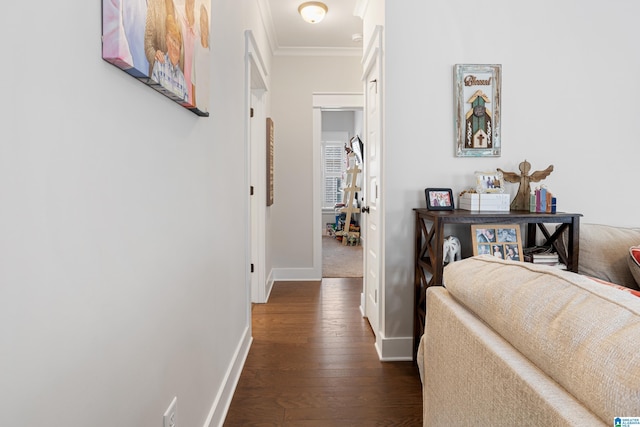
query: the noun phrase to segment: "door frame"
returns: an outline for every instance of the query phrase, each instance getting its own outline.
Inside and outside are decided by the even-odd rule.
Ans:
[[[265,65],[252,32],[247,30],[245,36],[245,138],[247,157],[246,161],[247,179],[247,227],[246,264],[247,284],[250,301],[254,303],[263,303],[267,301],[269,291],[266,279],[266,151],[265,137],[266,133],[266,113],[265,98],[268,91],[267,82],[267,74]],[[260,120],[264,125],[264,132],[251,131],[260,127]],[[254,108],[254,117],[251,117],[251,108]],[[250,193],[253,186],[253,195]],[[251,270],[253,264],[253,273]]]
[[[313,110],[313,147],[312,166],[313,204],[312,208],[313,212],[312,224],[313,224],[312,236],[313,258],[313,275],[321,280],[322,276],[322,234],[323,230],[322,217],[322,188],[321,177],[322,173],[321,168],[322,118],[322,111],[341,111],[364,110],[364,95],[361,93],[312,93],[313,100],[312,104]]]

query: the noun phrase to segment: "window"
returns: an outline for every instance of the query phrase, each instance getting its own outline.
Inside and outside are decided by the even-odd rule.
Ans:
[[[323,186],[322,193],[323,195],[322,208],[334,208],[335,204],[343,202],[342,179],[345,167],[346,155],[343,142],[335,141],[322,141],[322,178]]]

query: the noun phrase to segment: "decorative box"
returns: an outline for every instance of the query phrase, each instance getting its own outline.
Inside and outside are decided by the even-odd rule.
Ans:
[[[506,193],[464,193],[459,198],[458,208],[461,209],[473,211],[510,211],[510,194]]]

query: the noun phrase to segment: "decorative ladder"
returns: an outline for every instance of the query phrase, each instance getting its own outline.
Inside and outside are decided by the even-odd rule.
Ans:
[[[336,232],[336,235],[342,236],[342,244],[347,245],[349,238],[360,238],[360,232],[351,232],[350,229],[351,215],[355,213],[359,213],[360,211],[358,207],[354,205],[355,193],[361,190],[361,188],[357,186],[357,176],[361,171],[357,164],[354,164],[351,168],[347,170],[347,180],[348,186],[344,189],[343,202],[346,205],[339,211],[346,214],[344,230]],[[350,152],[349,156],[354,156],[354,154]]]

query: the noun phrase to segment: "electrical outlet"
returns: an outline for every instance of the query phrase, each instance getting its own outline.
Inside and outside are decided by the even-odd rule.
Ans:
[[[173,399],[168,408],[164,414],[163,419],[163,427],[177,427],[177,396],[173,398]]]

